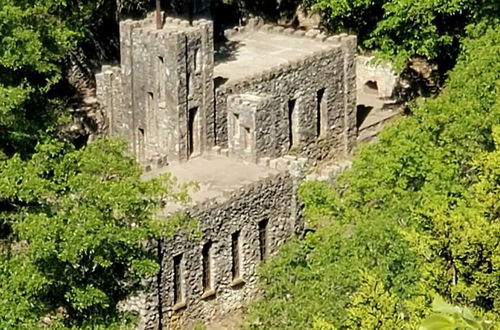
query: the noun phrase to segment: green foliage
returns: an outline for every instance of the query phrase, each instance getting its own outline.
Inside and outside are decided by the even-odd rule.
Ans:
[[[435,313],[431,315],[424,320],[419,328],[421,330],[447,330],[464,329],[485,330],[492,329],[492,325],[490,321],[481,320],[475,317],[469,309],[465,307],[463,308],[454,306],[447,304],[441,297],[436,297],[433,302],[433,310]]]
[[[305,183],[300,189],[300,195],[306,205],[305,214],[312,223],[322,225],[316,233],[309,233],[304,242],[289,243],[276,259],[266,264],[261,271],[265,295],[252,309],[248,328],[279,329],[306,329],[318,318],[336,327],[389,329],[394,328],[414,328],[429,313],[432,294],[439,294],[454,304],[465,306],[493,321],[499,321],[499,223],[500,155],[499,150],[500,88],[500,29],[489,29],[464,42],[463,52],[441,95],[412,108],[413,115],[401,119],[382,133],[378,143],[361,148],[350,170],[339,177],[333,189],[322,183]]]
[[[95,31],[107,21],[114,22],[117,11],[116,5],[120,6],[119,10],[133,10],[142,8],[140,1],[123,1],[87,0],[82,1],[60,0],[0,0],[0,159],[4,153],[9,155],[19,152],[24,155],[33,152],[33,147],[41,140],[50,136],[55,127],[69,117],[63,112],[64,100],[62,93],[64,89],[60,82],[64,75],[69,54],[76,51],[78,45],[96,38]]]
[[[459,48],[459,43],[465,35],[467,25],[487,22],[491,26],[497,25],[500,14],[500,6],[496,0],[489,0],[479,3],[475,0],[443,0],[439,1],[427,0],[357,0],[353,1],[339,0],[306,0],[313,9],[321,10],[325,15],[331,28],[338,30],[353,30],[358,34],[366,49],[379,51],[382,57],[393,62],[397,68],[403,68],[410,57],[416,55],[420,55],[432,60],[449,61],[457,56]]]
[[[346,327],[352,329],[400,329],[404,328],[405,323],[402,317],[406,313],[398,311],[403,308],[399,306],[397,298],[389,293],[384,287],[384,284],[370,273],[367,272],[363,274],[363,281],[358,291],[351,298],[351,305],[347,311],[349,317],[346,323]]]
[[[312,326],[312,330],[336,330],[336,328],[332,325],[324,320],[324,319],[316,317],[313,322]]]
[[[63,59],[75,46],[79,36],[78,32],[73,30],[65,21],[52,13],[56,2],[46,1],[25,1],[1,0],[0,6],[0,71],[0,151],[11,152],[20,149],[28,148],[33,141],[33,136],[38,135],[37,131],[45,129],[47,124],[55,121],[54,104],[44,99],[61,77],[61,64]]]
[[[155,274],[158,270],[154,255],[149,252],[145,244],[150,238],[176,230],[181,226],[181,219],[164,226],[155,216],[160,206],[169,201],[183,201],[187,199],[186,187],[177,187],[174,179],[168,176],[148,181],[140,180],[141,170],[134,160],[125,156],[125,143],[102,139],[80,150],[73,150],[62,143],[53,141],[38,145],[35,154],[28,160],[24,161],[17,155],[0,163],[0,222],[12,229],[8,244],[4,242],[3,254],[0,263],[0,282],[4,282],[0,289],[0,328],[37,328],[45,318],[51,324],[92,328],[102,325],[117,325],[121,316],[117,313],[117,303],[138,287],[140,279]],[[188,226],[194,229],[191,221]]]

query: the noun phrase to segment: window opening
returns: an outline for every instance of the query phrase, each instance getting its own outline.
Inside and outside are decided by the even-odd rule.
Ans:
[[[137,141],[137,152],[139,160],[143,160],[144,159],[145,149],[145,132],[143,128],[138,128]]]
[[[258,226],[259,234],[259,242],[260,256],[260,260],[264,260],[267,259],[268,253],[268,248],[267,243],[268,245],[268,239],[267,235],[268,235],[267,229],[268,225],[268,221],[267,219],[259,222]]]
[[[317,98],[316,96],[317,104],[317,122],[316,129],[317,137],[326,133],[327,131],[327,113],[325,95],[325,90],[324,88],[317,91]]]
[[[181,254],[174,257],[173,260],[174,265],[173,269],[174,275],[173,273],[174,287],[174,304],[182,303],[184,299],[183,295],[184,293],[183,285],[182,280],[182,254]]]
[[[370,80],[364,84],[363,89],[364,92],[370,94],[378,95],[378,85],[376,81]]]
[[[188,115],[188,156],[191,156],[195,151],[196,146],[197,148],[196,142],[197,144],[196,136],[198,108],[196,107],[190,109]]]
[[[231,235],[232,257],[232,277],[233,281],[238,279],[241,277],[240,268],[240,261],[241,263],[240,256],[239,246],[240,242],[240,231],[237,231]]]
[[[289,144],[289,148],[291,148],[294,146],[296,137],[294,133],[296,132],[295,108],[296,104],[296,101],[297,100],[293,99],[288,101],[288,128]]]
[[[249,150],[251,147],[251,133],[250,128],[244,127],[245,134],[244,135],[244,146],[246,150]]]
[[[202,252],[203,280],[203,286],[204,292],[206,292],[212,290],[212,262],[211,258],[212,258],[211,254],[212,244],[211,242],[207,242],[203,247]]]

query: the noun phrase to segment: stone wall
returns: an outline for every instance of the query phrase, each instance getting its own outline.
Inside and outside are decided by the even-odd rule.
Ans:
[[[314,32],[308,35],[304,32],[264,25],[258,28],[274,33],[286,33],[311,38],[317,38],[319,42],[328,43],[329,47],[298,60],[266,70],[258,74],[238,80],[230,80],[216,89],[216,144],[224,148],[229,148],[231,156],[243,158],[276,157],[289,153],[321,159],[337,154],[347,154],[352,150],[357,135],[356,126],[356,76],[356,37],[345,35],[330,37]],[[231,119],[233,115],[238,115],[246,112],[256,113],[250,126],[255,127],[256,132],[250,131],[252,137],[256,137],[261,146],[255,146],[255,151],[248,153],[242,152],[232,144],[234,140]],[[319,93],[322,98],[321,106],[324,110],[318,111],[320,104]],[[241,33],[241,27],[237,32],[233,30],[230,34]],[[293,107],[294,114],[290,116],[290,107]],[[251,97],[254,101],[248,102]]]
[[[165,159],[179,161],[187,160],[190,155],[202,153],[207,144],[206,132],[211,127],[207,118],[207,112],[213,112],[213,22],[203,19],[194,21],[192,26],[188,21],[167,17],[163,29],[156,29],[151,14],[146,19],[139,21],[125,20],[120,23],[121,67],[103,66],[102,72],[96,75],[97,97],[108,116],[110,135],[123,137],[128,141],[137,158],[143,163],[165,162]]]
[[[201,232],[201,239],[181,232],[170,238],[165,238],[156,243],[161,262],[161,271],[158,278],[149,282],[149,290],[142,292],[123,303],[125,309],[136,311],[140,317],[139,329],[170,329],[189,328],[197,323],[205,323],[215,317],[220,316],[245,305],[254,298],[257,292],[257,268],[261,260],[261,246],[259,238],[259,223],[267,220],[266,249],[266,258],[276,253],[281,245],[302,230],[301,208],[296,197],[297,184],[304,178],[304,160],[284,162],[279,173],[271,174],[257,182],[243,184],[239,189],[226,192],[224,200],[208,200],[189,208],[186,213],[198,220]],[[203,287],[203,269],[202,250],[207,242],[211,242],[210,291]],[[240,274],[236,280],[232,275],[232,233],[240,232],[239,242]],[[181,256],[181,266],[182,299],[174,298],[174,258]]]
[[[357,56],[357,65],[356,76],[358,89],[361,89],[365,92],[372,93],[382,99],[388,99],[394,96],[393,93],[399,81],[399,77],[388,64],[374,64],[373,62],[374,56]],[[376,82],[376,90],[374,87]]]

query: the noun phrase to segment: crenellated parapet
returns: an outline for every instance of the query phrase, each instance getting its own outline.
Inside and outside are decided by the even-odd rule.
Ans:
[[[187,21],[176,18],[166,17],[163,29],[156,29],[153,16],[149,15],[141,21],[127,20],[120,22],[121,59],[120,68],[104,66],[102,72],[96,75],[98,98],[108,117],[110,135],[125,137],[136,157],[144,164],[160,165],[173,161],[185,161],[192,155],[201,154],[209,142],[206,137],[207,124],[205,118],[213,108],[213,68],[214,64],[213,43],[213,22],[204,19],[196,20],[191,24]]]
[[[225,32],[229,44],[235,45],[235,59],[222,60],[215,65],[215,76],[225,78],[225,82],[216,88],[216,144],[239,158],[250,160],[261,157],[277,157],[288,153],[297,154],[319,160],[336,155],[348,155],[353,148],[357,137],[356,120],[356,54],[357,40],[356,36],[344,34],[329,36],[317,30],[304,31],[264,24],[259,20],[251,20],[246,26],[233,28]],[[249,131],[250,136],[262,135],[267,147],[256,156],[244,150],[238,154],[234,152],[234,140],[239,140],[241,136],[233,136],[236,131],[230,129],[236,109],[240,108],[233,100],[249,94],[267,100],[267,111],[264,111],[265,120],[256,125],[256,131]]]
[[[141,20],[126,20],[120,23],[121,61],[119,66],[103,66],[102,71],[96,75],[98,100],[107,115],[109,134],[127,139],[131,150],[146,170],[145,180],[168,171],[182,183],[194,181],[199,183],[199,189],[190,194],[192,201],[187,204],[169,204],[158,214],[167,218],[177,212],[183,212],[198,220],[201,237],[192,237],[181,231],[173,237],[165,237],[152,243],[161,268],[157,277],[146,283],[146,290],[124,302],[122,308],[137,311],[142,329],[174,329],[193,326],[193,322],[207,322],[244,305],[257,295],[256,270],[260,261],[277,252],[280,245],[293,236],[303,232],[302,207],[297,192],[300,183],[306,179],[306,169],[325,159],[339,159],[350,153],[356,140],[356,36],[344,34],[330,36],[317,30],[306,31],[265,24],[259,19],[251,19],[247,25],[226,30],[227,43],[214,51],[213,22],[202,19],[191,22],[178,18],[164,17],[162,29],[157,28],[152,14]],[[339,171],[335,166],[312,178],[332,177]]]

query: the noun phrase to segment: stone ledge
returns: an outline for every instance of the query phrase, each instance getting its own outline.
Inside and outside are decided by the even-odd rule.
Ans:
[[[176,304],[172,307],[172,310],[175,312],[177,312],[186,308],[187,306],[187,302],[185,301],[181,301],[183,302],[180,302]]]

